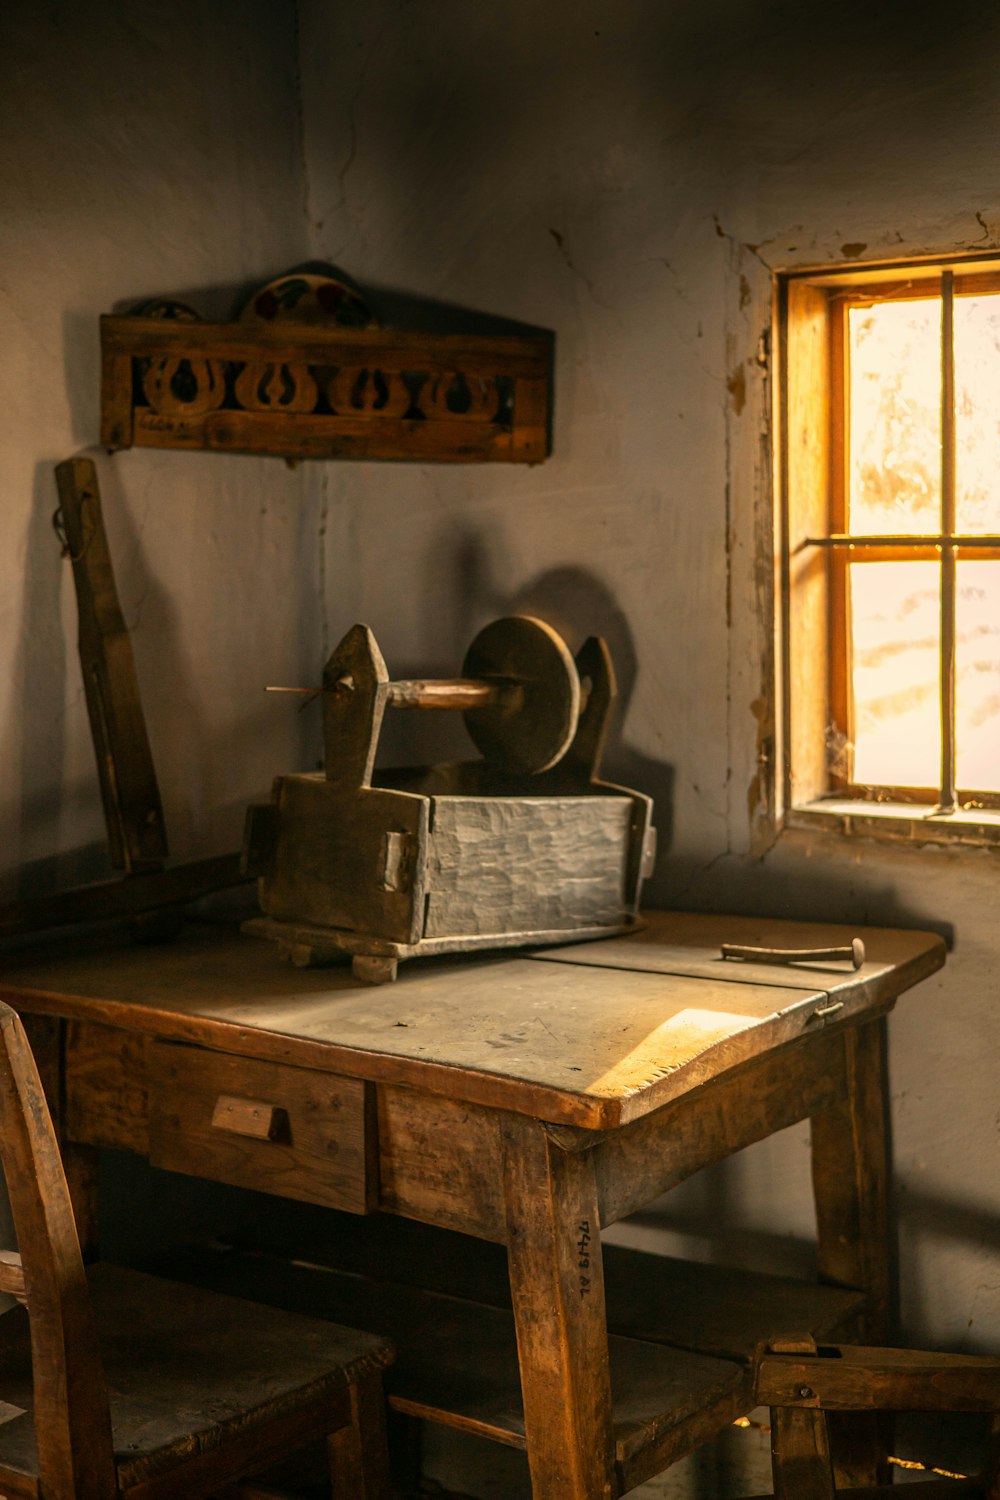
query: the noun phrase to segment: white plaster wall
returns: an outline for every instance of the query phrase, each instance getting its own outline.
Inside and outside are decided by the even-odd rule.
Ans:
[[[304,123],[313,250],[367,281],[550,327],[557,332],[555,455],[540,468],[330,465],[309,475],[327,507],[326,632],[333,641],[356,618],[375,628],[391,669],[456,670],[468,638],[488,617],[532,604],[578,638],[604,630],[624,671],[627,698],[609,765],[658,798],[663,849],[652,893],[659,903],[947,927],[956,941],[946,972],[902,999],[890,1029],[903,1329],[911,1337],[954,1347],[1000,1349],[1000,1172],[996,902],[1000,870],[994,857],[784,834],[769,850],[752,839],[747,801],[758,758],[755,704],[768,685],[770,553],[766,380],[756,356],[770,317],[770,267],[996,243],[1000,227],[998,19],[980,5],[849,4],[836,8],[724,0],[654,6],[639,0],[549,0],[545,5],[302,0]],[[634,1240],[765,1263],[807,1266],[812,1228],[806,1132],[798,1129],[702,1176],[628,1229]]]
[[[187,297],[206,315],[229,316],[241,286],[260,282],[304,257],[306,236],[298,107],[296,7],[249,0],[73,4],[71,0],[8,0],[0,10],[0,509],[0,889],[11,896],[106,873],[99,794],[80,678],[72,581],[49,523],[56,501],[53,464],[96,443],[99,417],[98,315],[160,294]],[[274,711],[261,687],[314,669],[318,653],[316,516],[303,497],[302,475],[278,461],[135,450],[97,460],[119,589],[133,641],[173,852],[181,857],[239,847],[244,803],[304,754],[296,715]]]

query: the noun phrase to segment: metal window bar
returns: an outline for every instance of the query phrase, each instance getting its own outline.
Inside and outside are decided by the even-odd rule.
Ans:
[[[955,766],[956,570],[955,544],[956,506],[954,339],[954,273],[947,269],[942,273],[941,398],[941,495],[940,684],[941,750],[941,778],[939,808],[942,813],[954,812],[956,805]]]
[[[878,534],[855,535],[844,533],[833,533],[828,536],[804,539],[795,551],[801,551],[808,547],[827,548],[849,548],[853,550],[878,550],[896,547],[911,551],[924,547],[942,547],[946,542],[958,550],[965,548],[979,548],[1000,552],[1000,534],[988,533],[963,534],[955,533],[948,535],[940,533]]]

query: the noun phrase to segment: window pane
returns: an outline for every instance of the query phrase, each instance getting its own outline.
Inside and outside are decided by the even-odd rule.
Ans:
[[[957,636],[956,743],[957,780],[959,787],[973,791],[1000,791],[1000,561],[958,562],[957,566],[956,617]]]
[[[940,433],[941,301],[936,298],[883,303],[849,310],[850,412],[848,530],[862,534],[940,531]]]
[[[956,528],[961,532],[1000,532],[1000,295],[955,298],[956,443]]]
[[[853,564],[851,568],[854,722],[854,780],[860,784],[908,787],[937,787],[940,775],[939,636],[939,566],[932,562]]]

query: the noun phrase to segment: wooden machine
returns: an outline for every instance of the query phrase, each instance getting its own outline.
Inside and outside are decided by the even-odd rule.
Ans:
[[[309,965],[350,953],[355,977],[375,983],[395,978],[398,959],[457,950],[548,943],[620,933],[635,921],[641,881],[649,872],[656,848],[648,796],[598,780],[598,766],[616,686],[606,643],[592,636],[574,660],[560,636],[541,620],[519,615],[492,622],[472,641],[460,679],[391,681],[374,635],[360,623],[349,631],[326,663],[322,688],[326,772],[278,776],[270,803],[249,808],[244,851],[245,871],[258,877],[262,916],[246,929],[276,939],[296,964]],[[456,764],[374,772],[374,759],[385,707],[460,710],[482,759]]]

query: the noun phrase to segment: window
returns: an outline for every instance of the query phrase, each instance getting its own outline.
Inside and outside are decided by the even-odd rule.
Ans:
[[[785,276],[779,286],[783,365],[782,450],[786,808],[829,809],[843,818],[879,812],[914,823],[950,825],[950,833],[1000,840],[1000,264],[956,263],[828,272]]]

